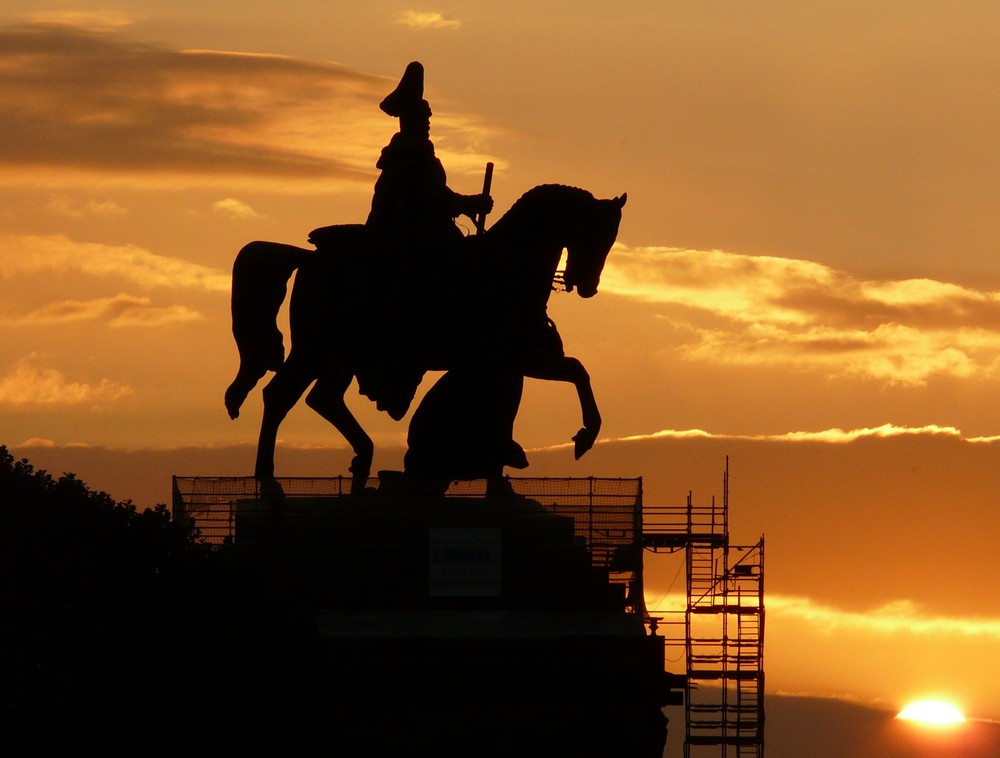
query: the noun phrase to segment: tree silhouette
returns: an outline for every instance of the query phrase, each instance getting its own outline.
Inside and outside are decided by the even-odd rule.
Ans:
[[[130,501],[117,502],[106,493],[93,491],[71,473],[55,478],[0,448],[0,663],[0,753],[7,755],[53,754],[56,750],[95,748],[106,754],[155,754],[190,749],[284,746],[311,737],[316,715],[311,677],[314,635],[308,616],[269,592],[264,575],[231,551],[207,548],[189,525],[172,521],[165,505],[141,511]]]

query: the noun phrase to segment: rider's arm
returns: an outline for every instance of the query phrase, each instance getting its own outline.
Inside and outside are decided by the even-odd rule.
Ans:
[[[463,214],[474,220],[481,214],[487,214],[491,212],[493,207],[493,199],[489,194],[462,195],[449,190],[452,196],[451,206],[455,211],[453,218]]]

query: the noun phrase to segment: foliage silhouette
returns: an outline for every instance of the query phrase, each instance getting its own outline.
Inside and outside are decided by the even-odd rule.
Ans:
[[[189,525],[172,521],[165,506],[139,511],[132,502],[116,502],[106,493],[93,491],[71,473],[55,478],[0,449],[0,651],[0,754],[29,755],[93,748],[108,754],[152,755],[186,749],[293,747],[316,732],[319,682],[313,680],[316,635],[309,615],[270,589],[263,571],[229,549],[214,550],[203,544]]]

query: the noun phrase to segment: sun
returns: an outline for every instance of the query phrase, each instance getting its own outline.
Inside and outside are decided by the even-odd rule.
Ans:
[[[965,722],[965,718],[958,708],[952,704],[941,700],[922,700],[913,702],[907,705],[897,714],[897,718],[929,725],[955,725]]]

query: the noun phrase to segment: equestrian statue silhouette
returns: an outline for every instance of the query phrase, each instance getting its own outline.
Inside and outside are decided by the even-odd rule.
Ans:
[[[426,370],[446,372],[425,396],[411,418],[404,467],[408,479],[437,482],[441,492],[451,479],[501,479],[504,466],[524,468],[528,460],[512,435],[524,377],[572,383],[577,390],[584,424],[574,438],[577,459],[593,446],[602,423],[587,371],[578,359],[565,355],[558,331],[545,311],[564,249],[567,255],[562,284],[586,299],[596,294],[606,259],[615,241],[626,196],[599,200],[586,190],[554,184],[529,189],[488,231],[483,222],[494,204],[489,195],[489,173],[481,195],[461,195],[451,190],[429,137],[430,108],[423,96],[423,68],[411,62],[396,89],[381,104],[382,110],[400,120],[400,130],[382,152],[371,210],[366,223],[324,227],[309,233],[314,250],[276,242],[252,241],[238,253],[233,270],[232,302],[233,332],[240,355],[240,370],[224,396],[228,413],[234,419],[248,394],[269,370],[275,374],[263,391],[264,405],[254,475],[264,486],[274,482],[274,454],[279,424],[312,384],[305,401],[343,435],[353,449],[352,492],[363,491],[371,472],[374,443],[345,404],[344,395],[355,378],[361,392],[397,421],[405,416]],[[289,311],[291,346],[287,356],[276,319],[294,272]],[[464,213],[476,222],[477,234],[464,237],[454,220]]]

